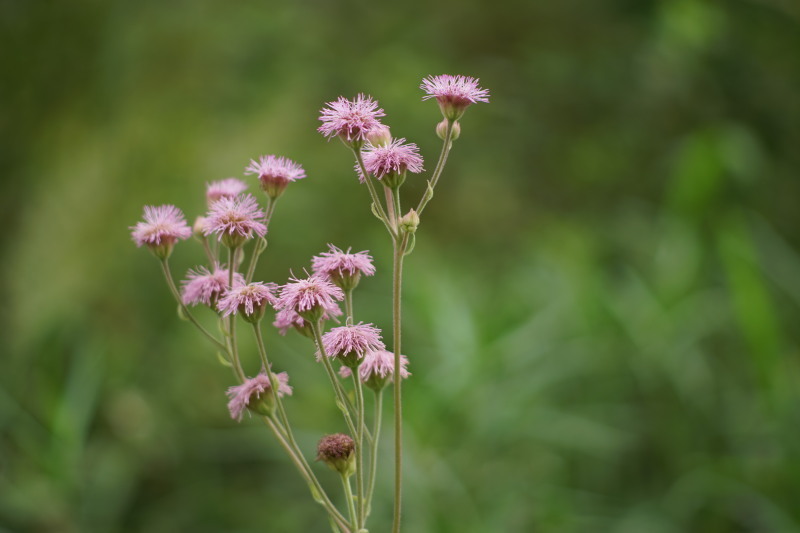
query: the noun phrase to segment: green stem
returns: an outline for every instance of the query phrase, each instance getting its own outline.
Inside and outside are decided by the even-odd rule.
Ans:
[[[229,317],[229,325],[228,329],[230,349],[234,369],[237,373],[242,381],[246,380],[245,374],[239,360],[235,324],[236,315],[232,312]],[[235,268],[234,265],[235,249],[229,246],[228,251],[228,287],[229,289],[233,287],[233,280]]]
[[[202,241],[203,247],[207,258],[209,262],[209,266],[212,271],[216,269],[217,265],[216,260],[211,250],[208,242],[208,238],[204,236],[199,237]]]
[[[248,284],[252,281],[257,263],[261,254],[267,249],[267,242],[264,238],[262,249],[262,238],[257,237],[254,241],[252,254],[251,255],[250,261],[245,279]],[[277,201],[268,196],[267,203],[266,213],[265,217],[268,228],[273,214]]]
[[[452,147],[452,140],[454,121],[448,120],[443,147],[440,153],[440,156],[431,178],[428,183],[428,187],[418,205],[416,211],[419,216],[432,197],[432,192],[436,185],[441,175],[447,160],[449,152]]]
[[[395,204],[393,200],[393,196],[392,189],[384,185],[384,190],[387,206],[388,214],[392,227],[397,228],[397,221],[401,215]]]
[[[356,531],[359,529],[352,490],[348,477],[343,474],[342,473],[341,478],[348,506],[352,527]]]
[[[228,347],[218,340],[198,322],[183,303],[182,299],[171,275],[167,259],[162,259],[161,264],[168,286],[171,292],[178,303],[183,313],[195,327],[215,345],[219,349],[228,354]]]
[[[375,486],[377,466],[378,448],[379,438],[381,429],[382,409],[382,391],[375,391],[375,407],[374,422],[373,439],[371,449],[371,463],[366,500],[364,503],[364,516],[365,522],[371,511],[371,504]]]
[[[396,533],[400,532],[402,494],[402,413],[400,367],[401,345],[401,304],[402,270],[405,247],[407,243],[407,234],[399,242],[395,241],[393,257],[393,335],[394,369],[393,373],[394,401],[395,457],[394,509],[393,524],[392,532]]]
[[[347,319],[347,323],[351,325],[354,323],[353,308],[353,296],[352,298],[353,289],[349,289],[345,291],[345,310]]]
[[[364,177],[375,208],[378,212],[380,218],[384,224],[387,230],[393,238],[396,238],[397,236],[379,198],[374,185],[371,179],[371,175],[366,170],[360,150],[353,149],[353,151],[360,169]]]
[[[356,429],[353,423],[348,406],[349,402],[336,376],[325,350],[322,339],[319,322],[312,323],[312,329],[318,349],[320,353],[320,357],[327,372],[332,386],[334,390],[337,400],[337,404],[342,412],[351,435],[356,435]]]
[[[362,385],[358,368],[352,370],[352,374],[356,393],[356,402],[358,414],[357,420],[356,457],[357,463],[356,484],[358,499],[358,528],[363,527],[364,523],[364,507],[363,503],[365,499],[364,473],[364,454],[363,443],[364,439],[365,411],[364,399]]]

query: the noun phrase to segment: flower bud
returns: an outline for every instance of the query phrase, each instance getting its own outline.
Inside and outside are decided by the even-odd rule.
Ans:
[[[380,124],[370,130],[366,137],[370,144],[374,146],[387,146],[391,143],[392,139],[391,133],[389,127],[382,124]]]
[[[206,224],[206,219],[202,216],[198,216],[195,221],[192,228],[193,234],[194,237],[202,241],[206,238],[205,232]]]
[[[437,135],[440,139],[445,140],[449,120],[445,119],[436,125],[436,131]],[[460,136],[461,130],[460,124],[458,121],[454,121],[452,125],[452,129],[451,140],[456,140]]]
[[[401,217],[399,221],[399,226],[403,232],[414,234],[417,229],[420,222],[419,216],[413,208],[408,213]]]
[[[323,437],[318,444],[318,451],[317,460],[321,460],[334,470],[346,477],[351,476],[355,471],[355,443],[351,437],[345,434],[336,434]]]

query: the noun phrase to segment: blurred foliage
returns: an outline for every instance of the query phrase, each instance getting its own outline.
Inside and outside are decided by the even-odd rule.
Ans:
[[[800,532],[800,328],[800,7],[790,0],[627,0],[543,2],[287,2],[2,0],[0,6],[2,223],[2,370],[0,380],[0,532],[326,531],[327,524],[278,446],[254,420],[236,424],[227,415],[223,391],[232,381],[201,337],[179,320],[154,259],[131,244],[128,231],[146,204],[175,203],[191,217],[203,211],[203,183],[241,172],[249,158],[269,152],[302,161],[310,178],[293,185],[278,207],[259,278],[281,282],[330,242],[373,252],[380,274],[363,282],[355,301],[358,317],[389,328],[389,244],[359,187],[346,150],[315,133],[317,109],[340,94],[370,93],[381,101],[394,133],[419,144],[431,168],[440,145],[433,132],[439,111],[416,88],[422,76],[447,72],[479,76],[493,102],[469,109],[441,186],[426,214],[406,272],[406,348],[414,374],[405,390],[407,439],[406,532]],[[343,430],[305,338],[278,335],[269,328],[267,340],[281,370],[288,370],[297,389],[288,407],[309,458],[321,433]],[[390,448],[388,439],[371,531],[385,531],[390,517]],[[177,277],[202,258],[199,247],[185,244],[172,257]],[[423,181],[411,179],[403,192],[418,199]]]

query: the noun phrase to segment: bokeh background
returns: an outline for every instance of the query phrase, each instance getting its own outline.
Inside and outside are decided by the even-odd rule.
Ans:
[[[0,1],[0,144],[2,247],[2,368],[0,372],[0,532],[326,531],[327,521],[269,433],[254,420],[230,421],[223,392],[232,380],[201,336],[178,318],[154,258],[131,243],[129,233],[144,204],[175,203],[192,218],[204,210],[204,183],[241,174],[249,159],[267,152],[301,161],[310,177],[292,186],[279,204],[258,278],[282,282],[329,243],[372,251],[380,272],[363,282],[356,297],[357,317],[389,328],[390,248],[343,147],[316,134],[318,111],[326,101],[364,91],[379,99],[394,133],[419,144],[431,169],[440,145],[432,130],[440,117],[435,103],[420,101],[419,81],[428,74],[459,73],[480,77],[493,101],[471,107],[406,269],[405,346],[414,376],[407,382],[405,532],[800,532],[800,63],[800,6],[791,0],[631,0],[532,2],[211,1]],[[265,329],[277,368],[289,371],[296,391],[288,406],[309,458],[320,435],[343,429],[307,340]],[[386,531],[390,520],[391,469],[387,444],[371,531]],[[177,278],[203,258],[199,245],[179,245],[171,259]],[[404,190],[409,205],[421,195],[423,179],[411,178]],[[318,464],[319,476],[335,490],[335,476]]]

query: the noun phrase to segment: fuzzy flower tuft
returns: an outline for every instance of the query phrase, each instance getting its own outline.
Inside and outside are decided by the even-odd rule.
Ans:
[[[243,314],[244,318],[251,321],[258,321],[263,315],[267,305],[274,305],[277,300],[274,294],[277,288],[277,284],[271,283],[254,282],[249,284],[244,284],[238,285],[234,282],[234,287],[226,292],[219,301],[217,307],[224,317],[234,314]]]
[[[381,126],[379,118],[385,116],[384,111],[378,107],[378,103],[369,96],[359,94],[353,101],[340,97],[335,101],[327,103],[325,108],[320,111],[320,120],[323,124],[318,128],[319,132],[329,138],[340,136],[346,143],[360,145],[367,139],[367,135],[374,129]]]
[[[386,349],[381,339],[381,331],[371,324],[360,323],[355,325],[350,325],[333,328],[322,337],[322,341],[327,357],[340,359],[344,365],[354,368],[361,362],[367,352]],[[317,353],[317,359],[321,360],[321,354]]]
[[[405,144],[405,138],[399,138],[384,146],[367,145],[362,153],[365,167],[367,171],[375,176],[378,180],[388,175],[400,175],[406,172],[419,173],[423,171],[423,159],[419,154],[419,150],[416,144],[412,143]],[[364,176],[359,172],[360,181],[364,183]]]
[[[226,197],[219,200],[211,205],[210,211],[205,220],[205,234],[217,233],[218,237],[227,247],[238,247],[255,234],[262,237],[267,233],[267,228],[263,222],[265,216],[259,207],[255,198],[250,193],[233,198]]]
[[[212,182],[207,184],[206,193],[207,202],[209,206],[223,198],[234,198],[248,189],[247,184],[236,178],[231,177],[226,179]]]
[[[188,239],[192,234],[191,228],[187,225],[183,213],[176,207],[172,205],[163,205],[159,206],[144,206],[144,220],[131,227],[133,240],[139,248],[145,244],[159,257],[163,259],[169,256],[174,245],[178,240]]]
[[[291,278],[289,283],[281,287],[280,295],[275,306],[278,311],[288,309],[293,311],[306,320],[315,321],[322,317],[325,313],[332,314],[331,309],[338,306],[336,302],[344,300],[344,294],[341,289],[322,276],[314,274],[305,279]]]
[[[229,270],[225,269],[217,268],[212,272],[202,266],[194,270],[190,270],[187,274],[187,279],[182,282],[181,294],[184,305],[196,305],[200,303],[214,307],[216,302],[222,293],[228,289]],[[234,286],[240,285],[244,285],[245,281],[242,275],[236,272],[234,272]]]
[[[375,271],[372,261],[372,257],[365,251],[350,254],[350,248],[345,252],[331,244],[327,244],[330,250],[312,258],[312,268],[314,273],[327,278],[344,290],[349,290],[357,286],[361,274],[368,276],[374,275]]]
[[[272,385],[266,373],[262,371],[256,376],[245,381],[241,385],[230,387],[227,392],[230,399],[228,408],[233,419],[241,421],[245,409],[249,408],[261,414],[267,414],[271,413],[274,400],[271,393]],[[278,384],[278,396],[292,395],[292,387],[288,385],[289,375],[285,372],[275,374]]]
[[[464,76],[441,75],[437,76],[430,76],[424,79],[419,87],[427,93],[422,100],[433,98],[436,99],[445,117],[451,120],[457,120],[469,105],[480,102],[488,103],[489,91],[478,86],[479,80],[475,78]]]
[[[366,353],[361,364],[358,369],[360,378],[363,383],[368,384],[378,382],[391,382],[394,370],[394,353],[384,350],[375,350]],[[400,374],[402,379],[406,379],[410,374],[407,369],[408,359],[405,355],[401,355],[400,362]],[[346,366],[340,367],[339,374],[344,378],[349,378],[352,374],[352,370]]]
[[[273,155],[264,155],[259,157],[258,161],[251,160],[249,166],[245,170],[245,174],[253,174],[257,175],[262,188],[268,195],[274,199],[281,195],[289,183],[306,177],[306,173],[301,165],[287,158]]]
[[[293,327],[304,335],[313,338],[313,333],[310,329],[310,326],[305,319],[304,319],[292,309],[286,308],[276,313],[276,318],[273,324],[279,331],[280,335],[286,335],[288,329]],[[335,317],[343,314],[338,305],[335,304],[331,307],[323,310],[322,319],[329,320]]]

